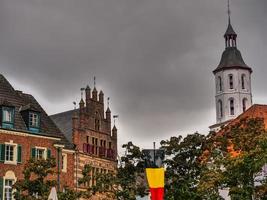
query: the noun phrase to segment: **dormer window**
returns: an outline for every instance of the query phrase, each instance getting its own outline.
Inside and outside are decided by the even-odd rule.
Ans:
[[[10,107],[2,107],[2,127],[5,128],[14,128],[14,108]]]
[[[40,117],[39,113],[35,112],[29,112],[29,130],[33,132],[39,132],[40,124]]]

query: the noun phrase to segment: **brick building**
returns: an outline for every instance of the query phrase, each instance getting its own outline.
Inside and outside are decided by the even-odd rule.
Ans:
[[[91,174],[92,178],[88,185],[92,185],[96,183],[94,176],[97,173],[106,173],[115,171],[117,167],[117,130],[115,126],[111,129],[111,112],[108,104],[106,112],[104,106],[104,93],[100,90],[99,95],[95,86],[92,92],[88,85],[85,90],[85,102],[83,98],[83,90],[81,100],[79,104],[79,108],[51,116],[52,119],[65,135],[69,142],[74,144],[76,152],[75,161],[75,181],[76,187],[80,190],[84,189],[85,185],[80,185],[77,183],[78,179],[82,177],[82,170],[85,164],[90,164],[92,168]]]
[[[50,177],[56,180],[59,178],[59,184],[61,188],[66,187],[74,187],[74,153],[73,146],[65,137],[46,113],[33,96],[18,91],[13,88],[3,75],[0,74],[0,199],[8,200],[12,199],[11,190],[11,186],[18,180],[23,178],[22,172],[26,163],[30,158],[43,159],[50,157],[56,158],[57,170],[60,172],[58,176]]]

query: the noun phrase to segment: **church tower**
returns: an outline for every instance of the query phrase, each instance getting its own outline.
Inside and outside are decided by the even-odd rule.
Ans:
[[[224,35],[225,43],[225,49],[222,55],[221,60],[217,68],[212,72],[215,76],[216,94],[215,93],[216,109],[216,124],[210,127],[212,131],[213,130],[218,130],[222,125],[227,124],[228,121],[235,118],[242,113],[252,105],[251,81],[251,77],[252,69],[246,65],[242,57],[240,52],[237,48],[237,35],[234,30],[231,24],[229,2],[228,0],[228,26],[226,31]]]

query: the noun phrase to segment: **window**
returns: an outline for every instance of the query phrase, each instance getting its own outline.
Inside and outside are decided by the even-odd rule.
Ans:
[[[247,99],[245,97],[242,101],[243,112],[245,112],[247,108]]]
[[[14,182],[14,180],[9,179],[5,179],[4,186],[4,200],[13,200],[12,187],[12,186]]]
[[[39,115],[36,113],[32,113],[32,111],[29,115],[29,125],[32,127],[39,127]]]
[[[241,85],[242,89],[245,89],[245,74],[242,74],[241,79]]]
[[[218,100],[218,117],[221,118],[223,117],[223,108],[222,101],[220,100]]]
[[[89,143],[89,138],[90,140],[89,136],[86,136],[86,139],[88,145]]]
[[[40,118],[39,113],[33,112],[29,112],[29,131],[36,133],[39,133],[40,123]]]
[[[95,130],[99,131],[100,129],[100,120],[99,119],[95,119]]]
[[[100,140],[100,146],[102,147],[106,147],[106,141],[104,140]]]
[[[231,99],[229,100],[230,104],[230,115],[235,115],[234,104],[234,99]]]
[[[39,160],[40,159],[46,159],[51,157],[51,150],[43,147],[35,147],[31,149],[31,157]]]
[[[12,145],[5,145],[5,161],[9,161],[13,162],[14,160],[14,146]]]
[[[22,162],[22,146],[18,144],[13,143],[13,141],[11,140],[8,142],[3,143],[5,144],[0,144],[0,162],[2,162],[6,164],[10,164],[15,165]]]
[[[45,150],[43,149],[36,149],[36,158],[39,159],[43,159],[46,157],[44,156]]]
[[[222,91],[222,80],[220,76],[218,78],[218,90],[221,91]]]
[[[229,88],[232,89],[233,89],[233,75],[231,74],[229,74]]]
[[[62,163],[61,168],[62,166],[62,172],[67,172],[67,154],[66,153],[62,153]]]
[[[3,128],[13,128],[14,126],[14,108],[8,107],[3,107],[2,110],[2,124]]]

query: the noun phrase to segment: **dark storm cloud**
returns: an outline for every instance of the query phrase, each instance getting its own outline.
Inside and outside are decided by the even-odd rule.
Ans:
[[[118,127],[121,135],[120,143],[133,140],[145,146],[149,145],[153,139],[157,141],[178,133],[189,133],[196,130],[207,131],[209,125],[215,122],[214,103],[214,83],[212,71],[218,63],[224,47],[223,35],[227,25],[226,8],[226,0],[77,0],[0,0],[0,71],[15,84],[17,88],[21,88],[37,97],[47,111],[51,114],[72,108],[71,101],[79,99],[79,88],[92,83],[92,77],[97,75],[97,86],[104,90],[105,95],[112,98],[112,111],[120,115]],[[254,68],[253,79],[253,86],[254,102],[266,103],[265,84],[265,75],[267,71],[265,64],[267,60],[266,53],[267,2],[263,0],[232,0],[232,17],[233,25],[238,34],[238,45],[246,62]]]

